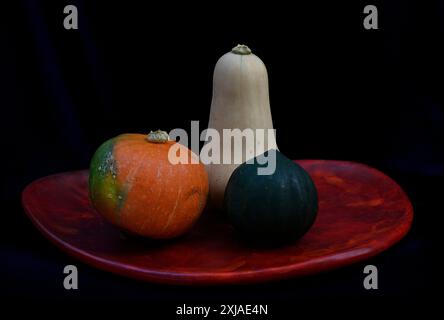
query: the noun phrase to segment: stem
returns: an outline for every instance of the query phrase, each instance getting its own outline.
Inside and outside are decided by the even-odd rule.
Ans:
[[[252,53],[252,52],[248,46],[239,44],[237,46],[233,48],[231,52],[235,54],[244,55],[248,55]]]
[[[146,138],[149,142],[156,143],[166,143],[169,139],[168,133],[164,131],[158,130],[154,131],[152,131],[148,134]]]

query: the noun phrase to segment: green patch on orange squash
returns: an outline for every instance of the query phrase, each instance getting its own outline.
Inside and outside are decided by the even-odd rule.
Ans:
[[[117,137],[107,141],[100,146],[95,153],[91,161],[89,178],[90,194],[91,201],[104,209],[104,210],[118,214],[119,209],[123,201],[123,196],[116,179],[118,174],[117,169],[117,165],[113,153],[114,145],[118,139]]]

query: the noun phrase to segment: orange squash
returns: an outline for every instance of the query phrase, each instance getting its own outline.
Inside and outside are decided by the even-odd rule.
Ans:
[[[90,198],[94,207],[109,221],[115,225],[131,233],[156,239],[164,239],[176,237],[187,231],[199,217],[206,203],[208,192],[208,178],[204,165],[200,162],[196,164],[172,164],[168,158],[169,149],[177,142],[168,141],[168,136],[165,132],[157,131],[147,136],[140,134],[124,134],[108,140],[99,147],[93,156],[90,167],[89,186]],[[197,156],[192,151],[181,145],[175,145],[180,148],[180,152],[188,152],[189,158]]]

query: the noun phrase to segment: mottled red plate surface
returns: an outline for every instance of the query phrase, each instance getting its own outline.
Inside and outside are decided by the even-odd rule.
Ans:
[[[298,162],[310,173],[317,187],[319,195],[319,214],[313,227],[302,239],[290,245],[272,249],[256,249],[248,247],[236,236],[233,229],[218,215],[213,212],[206,212],[188,235],[169,242],[142,241],[126,237],[105,221],[91,206],[88,196],[87,182],[88,172],[82,171],[63,173],[42,178],[30,184],[23,192],[23,205],[28,215],[41,232],[60,248],[75,257],[93,266],[119,274],[148,281],[179,284],[217,284],[250,283],[311,274],[343,266],[369,258],[387,249],[403,237],[409,229],[413,216],[412,206],[402,189],[391,179],[375,169],[357,163],[334,161],[307,160]]]

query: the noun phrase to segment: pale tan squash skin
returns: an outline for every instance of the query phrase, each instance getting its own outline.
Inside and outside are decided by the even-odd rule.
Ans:
[[[266,67],[259,57],[253,54],[238,54],[230,52],[222,56],[216,64],[213,77],[213,93],[208,128],[214,128],[219,132],[221,139],[221,151],[222,149],[222,129],[237,129],[243,130],[247,128],[256,129],[273,129],[272,119],[269,100],[268,79]],[[207,169],[209,177],[210,205],[216,208],[221,208],[226,185],[233,171],[237,168],[240,164],[224,164],[207,164]],[[265,146],[263,150],[277,149],[275,135],[269,142],[267,138],[267,133],[264,140],[258,141]],[[247,150],[244,142],[243,149],[243,154],[248,156],[241,161],[245,161],[263,153],[258,150],[251,149]]]

